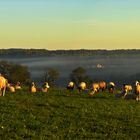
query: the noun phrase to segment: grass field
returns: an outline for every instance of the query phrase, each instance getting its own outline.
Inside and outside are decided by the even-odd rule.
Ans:
[[[122,139],[131,140],[140,139],[140,103],[133,100],[116,99],[113,94],[112,96],[108,93],[101,93],[92,97],[90,97],[85,93],[78,94],[77,92],[71,93],[63,89],[58,90],[54,89],[49,91],[49,93],[39,93],[33,94],[22,91],[15,94],[8,94],[4,97],[0,97],[0,139],[2,140],[31,139],[36,140],[59,139],[73,140],[78,139],[115,139],[119,140]]]

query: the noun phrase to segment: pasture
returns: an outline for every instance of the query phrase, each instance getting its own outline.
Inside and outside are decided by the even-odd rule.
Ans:
[[[133,100],[116,99],[113,94],[109,94],[108,92],[96,94],[94,97],[89,97],[86,93],[70,92],[64,89],[52,89],[47,93],[41,93],[39,92],[34,94],[28,93],[25,91],[20,91],[15,94],[7,93],[5,97],[0,97],[0,139],[14,140],[18,139],[33,139],[37,140],[56,139],[64,139],[69,140],[80,139],[78,140],[85,139],[124,139],[128,140],[140,138],[140,102]]]

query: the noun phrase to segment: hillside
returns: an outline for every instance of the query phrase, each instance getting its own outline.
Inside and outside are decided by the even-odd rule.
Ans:
[[[40,93],[32,94],[25,91],[18,92],[14,94],[7,93],[5,97],[0,97],[0,139],[36,139],[40,140],[47,139],[106,139],[122,139],[126,140],[131,139],[139,139],[140,135],[139,131],[140,125],[140,118],[139,120],[140,112],[140,104],[134,100],[116,99],[114,95],[110,95],[108,92],[99,94],[92,97],[88,97],[87,93],[78,93],[76,90],[73,94],[63,89],[52,89],[46,94]]]

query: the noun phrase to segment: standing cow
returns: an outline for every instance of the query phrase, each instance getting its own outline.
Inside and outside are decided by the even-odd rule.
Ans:
[[[132,86],[131,85],[123,84],[122,90],[122,94],[125,95],[123,97],[125,98],[128,94],[128,93],[132,91]]]
[[[74,82],[69,82],[69,83],[66,88],[71,91],[74,90]]]
[[[102,91],[105,91],[107,87],[107,86],[106,82],[102,81],[100,83],[99,81],[99,86]]]
[[[30,92],[32,93],[36,93],[37,91],[37,90],[36,86],[34,82],[32,82],[30,86]]]
[[[79,91],[79,92],[84,91],[87,87],[86,83],[85,82],[81,82],[78,87]]]
[[[115,87],[115,83],[113,82],[109,82],[108,88],[109,92],[110,93],[114,93]]]
[[[135,84],[135,88],[136,100],[139,101],[140,99],[140,84],[137,80]]]
[[[7,79],[5,79],[0,73],[0,96],[4,96],[5,94],[6,87],[7,83]]]
[[[99,92],[100,87],[99,84],[100,83],[93,83],[91,89],[92,90],[90,94],[89,92],[89,96],[93,96],[95,93]]]

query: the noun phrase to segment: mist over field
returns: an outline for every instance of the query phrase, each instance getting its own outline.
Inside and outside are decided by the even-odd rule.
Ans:
[[[89,75],[93,81],[104,80],[108,82],[111,81],[115,81],[118,85],[124,83],[133,83],[137,78],[140,79],[140,78],[136,75],[140,73],[140,58],[132,57],[117,57],[105,58],[101,57],[97,58],[90,56],[83,56],[85,57],[79,56],[54,56],[52,57],[38,57],[14,58],[16,57],[12,58],[11,57],[7,58],[0,58],[0,60],[4,60],[12,62],[23,65],[28,67],[32,77],[33,81],[40,82],[43,80],[43,76],[47,68],[53,68],[57,69],[60,73],[60,77],[58,81],[56,82],[57,86],[66,86],[67,82],[70,81],[69,76],[73,69],[74,69],[80,66],[86,69],[87,73],[87,75]],[[102,65],[102,68],[97,68],[98,64]]]

